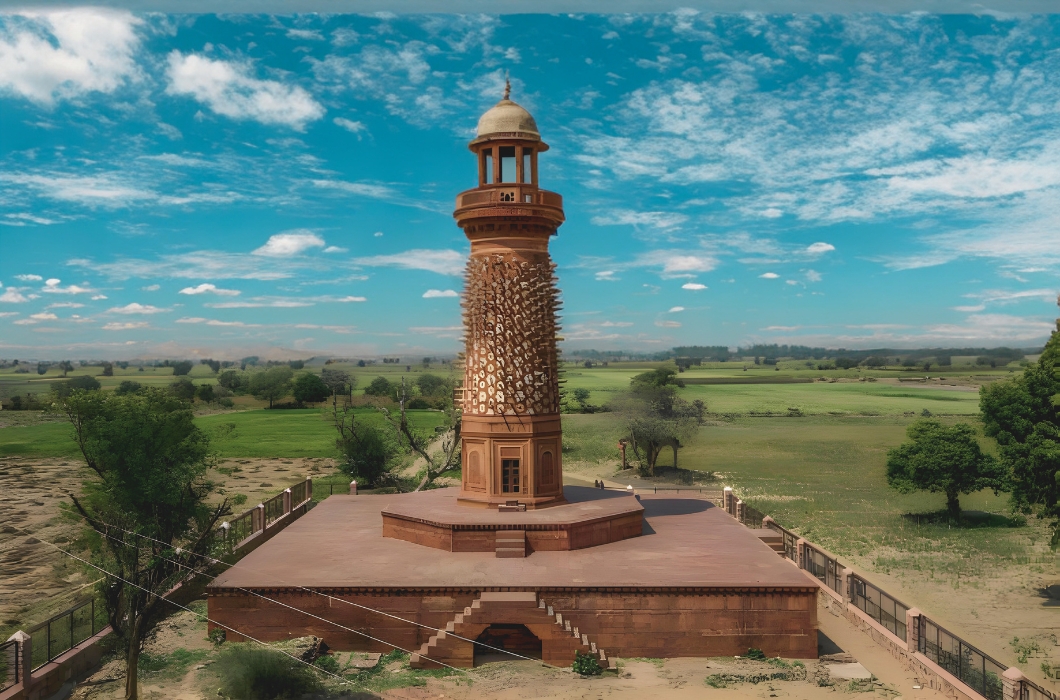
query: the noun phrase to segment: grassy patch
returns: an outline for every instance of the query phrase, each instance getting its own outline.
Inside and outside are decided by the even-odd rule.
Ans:
[[[142,651],[139,662],[139,677],[155,680],[173,680],[182,678],[193,664],[199,663],[209,656],[210,651],[205,649],[189,650],[178,648],[167,654],[152,654]]]

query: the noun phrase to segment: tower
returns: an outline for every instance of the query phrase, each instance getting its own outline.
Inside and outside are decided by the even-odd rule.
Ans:
[[[478,162],[478,186],[458,194],[454,217],[471,243],[464,297],[465,373],[461,396],[462,481],[459,499],[466,504],[496,507],[517,503],[530,509],[564,502],[561,463],[561,428],[559,410],[557,333],[558,290],[547,244],[564,220],[561,196],[538,187],[538,155],[548,150],[530,113],[509,99],[510,86],[506,86],[504,98],[480,117],[476,138],[468,144]]]

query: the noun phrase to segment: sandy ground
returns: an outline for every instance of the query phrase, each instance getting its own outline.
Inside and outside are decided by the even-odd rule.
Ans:
[[[23,529],[58,545],[69,545],[81,529],[77,522],[62,515],[60,504],[70,504],[67,494],[80,492],[82,482],[88,475],[88,469],[73,460],[0,457],[0,567],[0,629],[26,627],[68,607],[95,582],[95,578],[82,573],[82,567],[50,547],[20,533]],[[237,514],[309,476],[322,476],[334,472],[333,459],[232,459],[216,465],[232,474],[212,471],[211,478],[222,484],[227,496],[246,494],[247,504],[233,508]]]

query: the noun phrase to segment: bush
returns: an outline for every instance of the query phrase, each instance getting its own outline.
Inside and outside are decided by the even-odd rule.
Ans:
[[[308,666],[277,651],[245,643],[226,645],[214,667],[220,678],[222,695],[238,700],[273,700],[281,698],[297,698],[320,689],[322,684],[315,672]]]
[[[300,403],[314,403],[326,400],[331,395],[331,390],[324,382],[320,376],[310,373],[306,373],[299,376],[294,383],[293,390],[293,395],[296,401]]]
[[[364,393],[370,396],[390,396],[393,392],[391,384],[386,378],[380,376],[375,379],[365,388]]]
[[[203,384],[196,387],[195,395],[197,398],[205,403],[211,403],[215,398],[214,386],[208,384]]]
[[[761,649],[753,648],[749,648],[745,658],[756,660],[765,660],[766,658],[765,654]]]
[[[182,377],[170,385],[169,390],[174,396],[186,401],[190,401],[194,398],[196,391],[196,387],[192,381],[186,377]]]
[[[573,671],[583,676],[588,676],[599,675],[603,672],[599,664],[597,658],[591,654],[581,652],[576,650],[576,656],[572,666]]]
[[[338,660],[333,656],[325,654],[318,657],[314,662],[316,666],[331,674],[338,674],[340,670]]]

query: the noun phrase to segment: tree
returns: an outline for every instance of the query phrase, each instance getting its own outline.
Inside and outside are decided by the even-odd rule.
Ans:
[[[198,386],[197,385],[194,396],[205,403],[209,403],[215,401],[215,391],[213,385],[209,384],[202,384]]]
[[[186,377],[181,377],[169,386],[170,393],[184,401],[192,401],[196,394],[196,387],[194,383]]]
[[[100,382],[95,378],[88,375],[81,375],[62,382],[58,382],[52,385],[52,391],[58,399],[62,400],[70,396],[75,390],[92,391],[99,390],[101,386]]]
[[[74,368],[71,362],[64,360],[58,365],[62,371],[62,376],[65,378],[68,372],[73,370]]]
[[[1054,518],[1053,546],[1060,544],[1060,379],[1057,362],[1060,358],[1060,330],[1052,335],[1038,362],[1025,369],[1023,373],[1010,381],[999,381],[984,385],[980,390],[980,405],[986,434],[997,439],[1001,460],[1011,471],[1013,507],[1024,512],[1036,512],[1042,516]]]
[[[844,370],[851,369],[858,366],[858,361],[854,359],[845,357],[840,357],[835,360],[836,367]]]
[[[397,435],[401,446],[406,452],[414,454],[423,459],[425,464],[424,476],[415,490],[419,491],[446,472],[459,467],[460,459],[459,445],[460,413],[455,409],[451,392],[444,398],[443,409],[448,423],[439,436],[437,432],[414,428],[408,421],[406,411],[409,397],[404,377],[400,385],[396,387],[400,413],[396,419],[388,409],[381,409],[382,414]],[[431,449],[436,440],[440,442],[440,451],[436,452]]]
[[[288,366],[293,370],[299,370],[304,369],[305,364],[303,360],[293,360],[288,362]]]
[[[138,697],[138,662],[146,637],[169,610],[161,596],[191,576],[200,556],[208,553],[217,520],[230,512],[227,499],[212,507],[205,502],[214,486],[206,479],[209,449],[207,436],[194,425],[190,405],[162,389],[149,388],[139,393],[123,395],[76,391],[62,403],[63,410],[74,429],[74,438],[93,477],[85,481],[82,497],[70,496],[75,510],[99,537],[90,539],[96,561],[112,575],[99,584],[109,620],[127,663],[125,699],[134,700]]]
[[[269,409],[273,407],[275,401],[287,395],[291,391],[293,372],[289,366],[275,366],[251,375],[249,385],[250,392],[256,397],[269,402]]]
[[[293,386],[293,395],[296,401],[300,403],[314,403],[326,400],[331,394],[331,390],[321,377],[312,373],[304,373],[298,377]]]
[[[220,371],[221,367],[221,362],[211,359],[204,359],[200,361],[200,364],[207,365],[210,367],[212,372],[216,374]]]
[[[375,379],[365,388],[364,393],[370,396],[390,396],[394,392],[390,382],[384,377],[380,376]]]
[[[174,376],[184,376],[189,374],[194,365],[190,360],[185,360],[172,363],[173,373]]]
[[[113,376],[114,372],[113,368],[113,364],[109,362],[105,362],[102,366],[102,376]]]
[[[451,393],[451,383],[444,378],[430,373],[423,373],[416,379],[416,383],[422,395],[430,397],[443,397],[447,394]]]
[[[884,357],[874,356],[870,356],[863,361],[862,364],[867,367],[873,368],[884,367],[888,365],[888,359]]]
[[[357,422],[353,412],[347,404],[342,412],[335,411],[335,424],[339,434],[336,445],[343,457],[340,467],[347,475],[360,480],[363,485],[371,487],[382,485],[401,452],[400,447],[388,431],[364,422]]]
[[[218,375],[218,385],[225,388],[234,393],[243,393],[247,391],[249,386],[249,380],[243,372],[234,370],[228,370]]]
[[[949,428],[934,420],[919,420],[907,428],[908,442],[888,452],[886,477],[889,485],[904,494],[920,490],[945,493],[949,517],[954,520],[960,519],[959,495],[972,493],[989,487],[997,492],[1006,487],[1006,470],[996,459],[982,451],[976,437],[976,431],[968,424],[957,424]]]
[[[627,438],[643,473],[653,476],[658,458],[664,448],[669,447],[673,450],[675,468],[677,463],[677,456],[682,440],[690,436],[701,422],[705,406],[701,401],[691,404],[677,396],[677,389],[684,384],[676,375],[676,371],[668,368],[661,368],[637,375],[631,381],[630,395],[625,404]]]
[[[342,370],[326,368],[322,370],[321,379],[330,390],[333,398],[333,408],[337,409],[338,394],[348,395],[352,398],[353,389],[356,383],[356,377],[353,377],[348,373]]]
[[[115,390],[115,395],[121,395],[137,393],[143,386],[138,382],[130,380],[123,380]]]
[[[40,375],[45,375],[48,369],[48,365],[42,362],[39,362],[37,368],[37,373]]]

